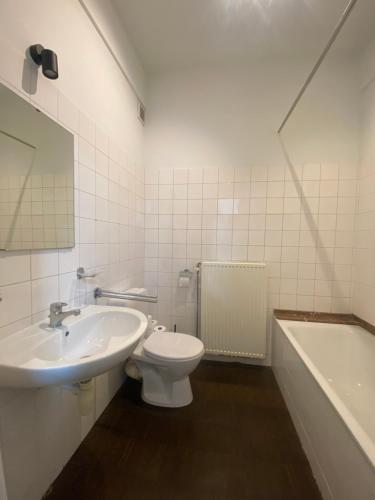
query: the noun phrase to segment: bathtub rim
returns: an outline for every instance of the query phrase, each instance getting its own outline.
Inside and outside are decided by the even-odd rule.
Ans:
[[[375,444],[357,421],[351,412],[331,387],[319,370],[302,348],[289,329],[290,326],[320,326],[325,327],[330,326],[349,327],[363,330],[364,334],[373,335],[357,325],[348,325],[336,323],[324,323],[300,321],[278,319],[274,315],[274,319],[300,358],[311,374],[314,380],[323,392],[327,399],[330,403],[353,437],[360,450],[371,466],[375,469]]]

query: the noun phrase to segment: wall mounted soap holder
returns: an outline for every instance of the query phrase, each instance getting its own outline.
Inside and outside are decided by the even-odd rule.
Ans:
[[[77,279],[92,278],[96,277],[97,275],[97,273],[86,273],[84,267],[79,267],[77,270]]]

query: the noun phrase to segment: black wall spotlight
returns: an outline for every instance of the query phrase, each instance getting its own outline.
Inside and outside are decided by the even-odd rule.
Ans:
[[[58,74],[58,66],[57,57],[56,53],[51,50],[44,48],[41,44],[36,44],[29,47],[29,52],[32,59],[38,66],[42,65],[42,71],[45,76],[50,79],[57,79],[59,75]]]

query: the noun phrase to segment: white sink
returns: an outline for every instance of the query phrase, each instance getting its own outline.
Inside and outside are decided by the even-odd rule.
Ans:
[[[99,375],[125,360],[131,354],[146,330],[147,326],[147,319],[143,313],[130,308],[90,305],[81,310],[81,314],[76,317],[69,317],[64,320],[62,326],[55,329],[49,328],[47,320],[40,322],[0,340],[0,386],[19,388],[34,388],[49,385],[56,385],[81,381]]]

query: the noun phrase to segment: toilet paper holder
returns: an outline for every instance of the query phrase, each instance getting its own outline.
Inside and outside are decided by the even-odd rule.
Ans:
[[[179,278],[188,278],[190,280],[193,276],[193,272],[189,269],[185,269],[179,272]]]
[[[181,287],[189,287],[193,275],[192,271],[188,269],[183,269],[185,270],[180,271],[178,277],[178,286]]]

